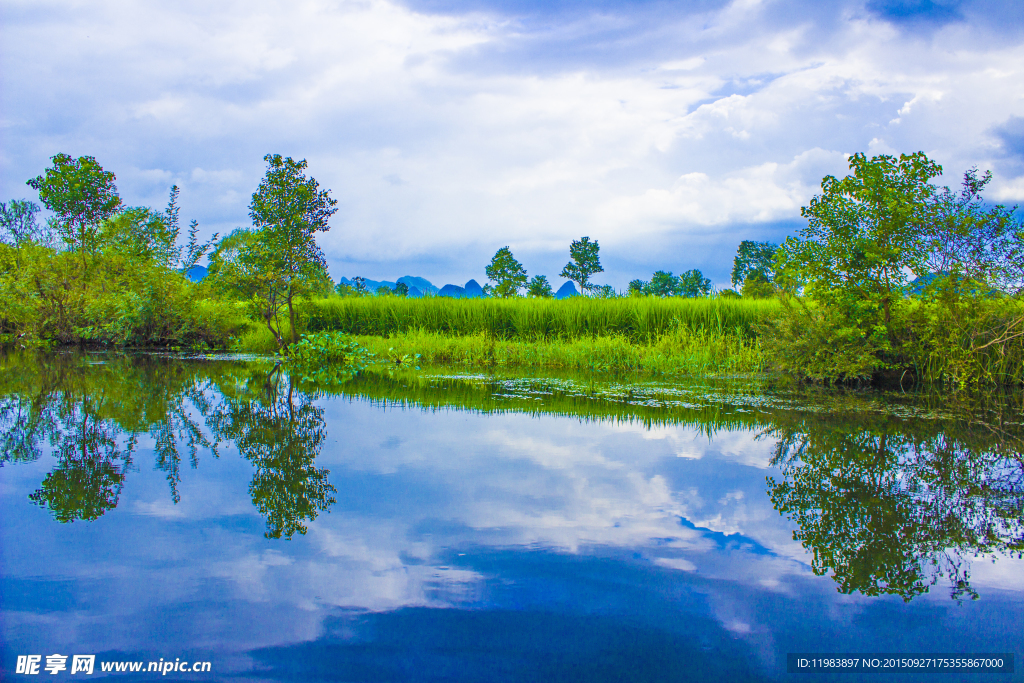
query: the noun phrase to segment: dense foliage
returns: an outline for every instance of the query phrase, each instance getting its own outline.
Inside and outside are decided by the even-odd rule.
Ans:
[[[991,176],[978,177],[975,170],[966,172],[961,193],[938,189],[930,182],[942,169],[920,152],[899,157],[854,155],[849,162],[854,174],[841,180],[828,176],[822,182],[822,191],[802,212],[809,222],[798,237],[788,239],[779,252],[776,280],[784,289],[804,295],[786,298],[787,310],[768,330],[779,368],[813,379],[829,381],[889,377],[951,382],[962,385],[980,381],[997,384],[1021,382],[1024,357],[1024,309],[1020,297],[1024,279],[1024,231],[1011,210],[1001,206],[986,208],[979,195]]]

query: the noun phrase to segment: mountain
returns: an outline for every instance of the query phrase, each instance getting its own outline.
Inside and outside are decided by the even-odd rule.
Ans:
[[[388,281],[377,281],[366,279],[365,284],[369,291],[374,292],[381,286],[385,286],[391,289],[395,288],[396,283]],[[344,277],[339,278],[339,282],[346,284],[354,288],[355,286],[355,281]]]
[[[415,286],[410,286],[409,291],[407,295],[408,298],[421,298],[425,295]]]
[[[456,298],[461,298],[465,297],[465,289],[455,285],[447,284],[438,291],[438,296]]]
[[[197,265],[194,265],[185,272],[185,276],[192,282],[198,282],[202,280],[207,276],[208,272],[206,267]]]
[[[479,298],[485,296],[482,287],[473,278],[465,284],[464,289],[465,294],[463,295],[467,298]]]
[[[579,292],[577,291],[573,282],[569,281],[562,285],[556,293],[555,296],[556,299],[562,299],[574,296],[579,296]]]
[[[398,278],[397,282],[401,282],[407,284],[410,288],[410,292],[414,287],[419,290],[423,294],[435,294],[440,290],[429,281],[424,278],[411,276],[406,275],[402,277]]]

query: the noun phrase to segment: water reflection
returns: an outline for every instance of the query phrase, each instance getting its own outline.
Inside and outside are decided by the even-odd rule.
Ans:
[[[924,593],[942,577],[948,578],[952,598],[979,597],[970,583],[969,558],[983,556],[1019,555],[1024,548],[1024,465],[1019,429],[1005,412],[1006,404],[996,404],[994,413],[973,409],[952,419],[902,419],[892,415],[872,413],[778,413],[764,436],[777,440],[772,464],[780,468],[782,477],[768,479],[772,504],[798,525],[793,535],[812,553],[812,568],[817,575],[831,573],[842,593],[895,594],[907,601]]]
[[[307,532],[305,524],[335,502],[327,469],[314,466],[326,433],[322,409],[313,404],[314,394],[298,390],[271,364],[264,362],[229,362],[199,363],[155,356],[109,356],[98,362],[77,354],[59,354],[42,357],[18,356],[5,358],[0,403],[0,427],[4,434],[0,462],[28,463],[40,459],[47,444],[57,463],[29,499],[50,511],[57,522],[94,521],[117,505],[141,435],[151,438],[155,467],[165,473],[172,503],[179,503],[182,456],[196,469],[203,449],[215,458],[222,443],[231,441],[255,468],[249,490],[253,504],[266,519],[267,538],[287,538]]]
[[[0,358],[0,506],[0,656],[32,652],[151,652],[157,657],[206,649],[222,676],[246,680],[386,680],[419,678],[645,680],[776,678],[787,651],[948,648],[1011,649],[1024,613],[1020,569],[1022,500],[1019,396],[971,406],[925,397],[785,391],[751,383],[696,384],[599,381],[591,378],[463,377],[424,372],[371,373],[329,390],[292,382],[268,361],[68,354]],[[931,587],[948,582],[958,605]]]

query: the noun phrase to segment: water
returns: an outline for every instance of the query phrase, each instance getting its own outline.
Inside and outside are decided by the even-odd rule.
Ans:
[[[2,672],[14,680],[18,655],[96,654],[94,677],[114,675],[136,680],[342,681],[527,680],[850,680],[851,674],[787,674],[787,653],[1021,653],[1024,628],[1024,477],[1020,396],[987,396],[973,402],[945,397],[787,391],[749,381],[715,384],[629,383],[578,378],[456,376],[438,371],[378,373],[334,387],[295,386],[263,360],[64,354],[50,357],[12,356],[2,360],[0,417],[5,463],[0,472]],[[1022,680],[1020,661],[1012,674],[870,674],[871,680]],[[210,672],[145,673],[146,665],[161,661],[210,662]],[[144,662],[142,673],[103,673],[101,662]]]

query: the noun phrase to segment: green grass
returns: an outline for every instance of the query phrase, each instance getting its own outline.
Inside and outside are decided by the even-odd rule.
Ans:
[[[621,373],[654,374],[685,374],[704,375],[761,372],[765,367],[764,357],[756,340],[745,339],[733,334],[719,335],[679,331],[664,335],[653,344],[637,344],[622,336],[610,336],[564,340],[558,339],[529,341],[493,339],[482,333],[460,336],[417,330],[387,337],[356,335],[356,340],[379,358],[419,353],[424,364],[482,368],[505,367],[523,367]]]
[[[335,331],[351,334],[380,360],[419,353],[421,363],[475,368],[522,367],[619,373],[708,375],[762,372],[766,368],[763,351],[753,331],[754,326],[779,309],[778,301],[757,300],[636,298],[604,300],[579,297],[561,301],[536,299],[472,299],[376,297],[332,297],[305,302],[300,309],[306,332]],[[266,353],[277,351],[275,341],[265,327],[254,324],[234,341],[233,350]]]
[[[591,339],[605,337],[621,338],[634,344],[653,345],[668,334],[682,332],[720,337],[731,334],[744,339],[751,335],[754,326],[781,309],[778,301],[710,298],[689,299],[644,297],[611,299],[571,298],[563,300],[543,299],[456,299],[437,297],[414,299],[399,297],[329,297],[304,303],[301,310],[307,329],[311,331],[339,331],[357,335],[385,337],[401,333],[428,332],[460,337],[483,335],[496,340],[538,341]]]

